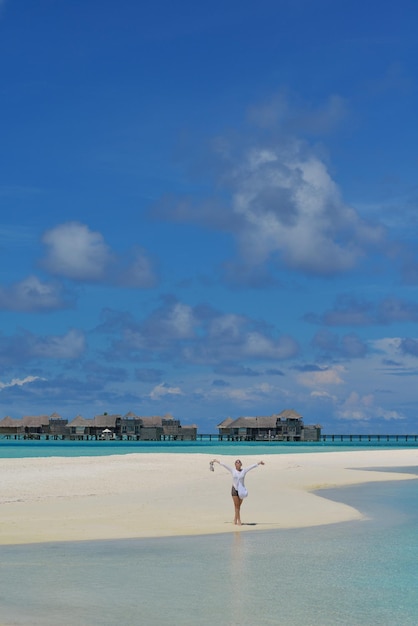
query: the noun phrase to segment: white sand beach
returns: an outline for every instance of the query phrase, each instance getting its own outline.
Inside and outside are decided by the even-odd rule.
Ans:
[[[247,474],[246,483],[250,496],[243,503],[241,514],[243,526],[233,526],[233,506],[230,494],[231,476],[225,469],[216,465],[214,473],[209,471],[210,456],[206,454],[162,453],[134,454],[102,457],[0,459],[1,484],[0,491],[0,545],[65,541],[196,535],[304,527],[362,519],[362,513],[347,505],[331,501],[313,492],[319,489],[379,481],[417,479],[413,474],[391,472],[390,468],[418,466],[418,449],[401,450],[375,450],[267,455],[263,457],[241,456],[244,467],[263,459],[265,463]],[[224,462],[233,465],[234,457],[218,457]],[[367,470],[367,468],[386,468],[384,472]]]

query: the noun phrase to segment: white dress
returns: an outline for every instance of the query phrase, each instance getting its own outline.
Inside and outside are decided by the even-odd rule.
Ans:
[[[241,469],[241,471],[235,470],[237,469],[221,462],[219,464],[226,469],[232,474],[233,482],[233,486],[240,496],[241,497],[240,493],[243,495],[247,495],[245,486],[244,482],[245,476],[249,471],[258,467],[258,463],[249,466]]]

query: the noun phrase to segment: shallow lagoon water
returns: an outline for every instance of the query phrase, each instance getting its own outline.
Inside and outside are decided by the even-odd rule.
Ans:
[[[102,441],[45,440],[4,439],[0,439],[0,458],[100,456],[139,453],[197,453],[232,456],[238,455],[291,454],[298,453],[344,451],[382,449],[405,449],[418,448],[418,442],[411,438],[407,441],[399,442],[394,438],[388,441],[383,438],[379,441],[367,442],[369,441],[339,442],[324,441],[316,442],[233,442],[212,440],[196,441]]]
[[[305,529],[250,532],[208,536],[0,547],[0,624],[19,626],[115,626],[121,624],[146,624],[150,626],[182,625],[259,626],[275,625],[290,626],[416,626],[418,613],[417,574],[418,550],[418,480],[370,484],[323,491],[321,495],[356,506],[368,516],[364,521],[338,524]]]

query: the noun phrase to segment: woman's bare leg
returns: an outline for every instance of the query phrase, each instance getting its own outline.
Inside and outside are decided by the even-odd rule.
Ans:
[[[242,499],[237,496],[232,496],[234,504],[235,513],[234,522],[235,525],[242,525],[241,523],[240,512],[240,508],[242,503]]]

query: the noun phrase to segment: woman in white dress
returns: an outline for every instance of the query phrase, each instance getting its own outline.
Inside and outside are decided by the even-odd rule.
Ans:
[[[251,465],[243,469],[241,460],[237,459],[235,462],[233,467],[223,463],[216,459],[211,462],[213,468],[213,463],[217,463],[226,469],[232,474],[233,482],[231,492],[235,510],[234,523],[236,525],[242,525],[240,515],[240,510],[243,500],[248,494],[244,482],[245,476],[250,470],[254,469],[260,465],[264,465],[263,461]]]

